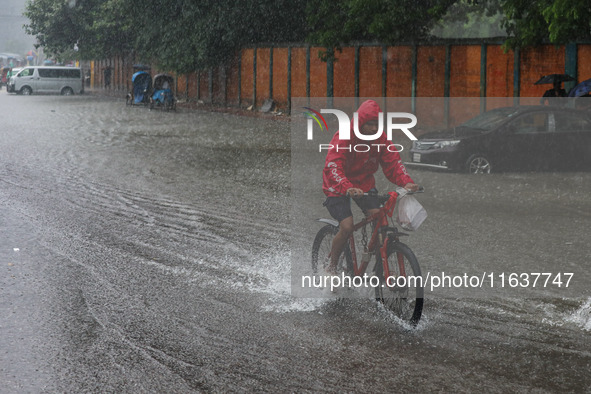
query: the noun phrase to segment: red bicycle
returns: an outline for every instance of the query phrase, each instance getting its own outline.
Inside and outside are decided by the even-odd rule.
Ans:
[[[354,230],[339,260],[337,268],[337,275],[349,279],[348,283],[354,283],[355,277],[364,277],[363,283],[375,288],[375,299],[404,321],[416,326],[421,318],[424,298],[424,291],[421,271],[416,257],[410,248],[399,240],[400,237],[409,235],[398,231],[392,220],[392,217],[399,193],[394,191],[388,194],[377,196],[381,206],[379,211],[354,225]],[[312,249],[312,269],[315,275],[319,273],[319,268],[325,269],[330,262],[332,239],[338,231],[338,221],[330,219],[318,219],[328,225],[321,228],[315,236]],[[359,229],[362,233],[361,245],[363,252],[358,264],[354,235]],[[375,261],[372,277],[368,283],[366,272],[372,260]],[[367,232],[367,225],[371,226],[371,236],[368,241]]]

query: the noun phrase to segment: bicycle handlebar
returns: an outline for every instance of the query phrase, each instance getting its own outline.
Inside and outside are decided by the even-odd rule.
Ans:
[[[382,203],[386,201],[390,198],[390,194],[380,195],[375,190],[374,192],[370,191],[362,194],[364,196],[368,196],[377,197]],[[398,192],[398,189],[404,189],[405,191],[404,195],[411,195],[417,193],[422,193],[425,191],[423,186],[419,186],[419,189],[416,191],[409,191],[401,187],[393,191],[399,195],[403,193]],[[344,197],[352,197],[345,194],[336,193]]]
[[[419,186],[419,189],[416,191],[409,191],[405,189],[403,189],[407,192],[403,194],[405,195],[409,195],[417,193],[422,193],[425,191],[423,186]],[[371,192],[363,193],[364,196],[387,197],[389,197],[389,194],[383,195],[379,195],[377,192],[373,191],[375,192],[369,191]],[[398,190],[394,190],[398,195],[402,194]],[[398,189],[402,189],[404,188],[400,188]]]
[[[365,193],[362,195],[367,196],[373,196],[377,197],[380,204],[385,204],[390,198],[390,194],[380,195],[376,192],[370,192],[372,191]],[[403,189],[407,192],[403,194],[405,195],[411,195],[417,193],[423,193],[424,191],[424,187],[420,186],[419,185],[419,189],[416,191],[408,191],[405,189]],[[399,195],[403,193],[399,192],[398,193],[398,189],[394,191]],[[404,188],[399,188],[402,189]]]

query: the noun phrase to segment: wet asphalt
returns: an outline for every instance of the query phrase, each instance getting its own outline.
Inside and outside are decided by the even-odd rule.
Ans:
[[[303,181],[305,164],[291,157],[292,125],[286,121],[180,108],[175,114],[126,106],[122,97],[84,96],[17,96],[0,92],[0,336],[0,392],[349,392],[486,391],[582,392],[591,390],[591,313],[589,283],[591,208],[591,172],[508,173],[477,177],[408,168],[412,177],[428,190],[420,199],[430,215],[423,227],[405,240],[416,252],[424,272],[478,275],[484,273],[573,272],[573,283],[569,288],[435,289],[426,292],[424,318],[414,331],[368,298],[342,299],[314,294],[301,298],[292,284],[308,265],[308,247],[319,226],[313,219],[326,215],[317,183]]]

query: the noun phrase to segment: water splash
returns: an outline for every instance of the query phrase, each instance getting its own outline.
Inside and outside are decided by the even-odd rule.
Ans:
[[[591,331],[591,298],[590,296],[576,311],[566,318],[566,321],[573,323],[580,327],[586,331]]]

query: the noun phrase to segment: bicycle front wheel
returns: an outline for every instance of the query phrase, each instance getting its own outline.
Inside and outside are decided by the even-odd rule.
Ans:
[[[389,278],[385,278],[382,260],[378,255],[375,271],[376,276],[380,278],[380,284],[375,290],[376,300],[382,303],[388,309],[397,315],[400,319],[409,323],[413,326],[417,325],[422,315],[424,296],[424,291],[420,268],[416,257],[410,248],[404,244],[399,242],[388,242],[387,258]]]
[[[332,243],[334,237],[338,231],[338,227],[331,225],[326,225],[319,230],[315,237],[312,248],[312,258],[311,263],[313,274],[323,274],[330,263]],[[339,258],[337,269],[337,273],[339,274],[344,271],[346,275],[349,274],[353,271],[352,256],[348,243],[347,243],[343,252]]]

